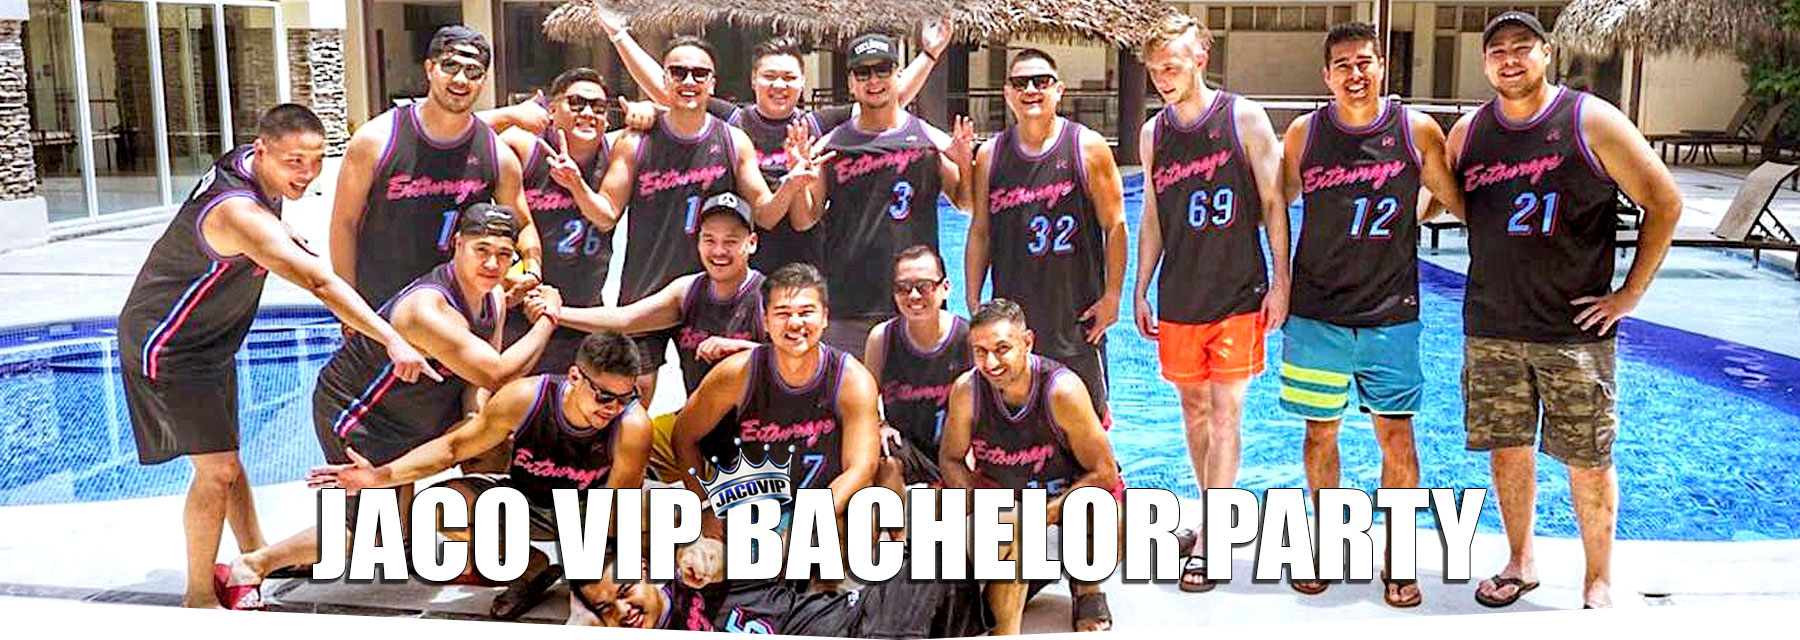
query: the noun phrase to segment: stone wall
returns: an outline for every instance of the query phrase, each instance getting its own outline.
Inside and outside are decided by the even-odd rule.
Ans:
[[[22,42],[22,22],[15,20],[0,20],[0,200],[14,200],[36,196],[36,172],[33,150],[28,134],[31,129],[29,112],[26,105],[27,73]]]
[[[288,50],[292,98],[294,102],[310,107],[325,123],[327,138],[327,153],[330,157],[343,155],[349,137],[347,96],[344,78],[343,31],[335,29],[288,29]]]

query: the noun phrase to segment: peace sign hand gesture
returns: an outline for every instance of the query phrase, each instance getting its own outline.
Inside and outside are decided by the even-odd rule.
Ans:
[[[558,130],[557,134],[558,146],[552,147],[540,137],[537,142],[545,151],[545,158],[550,168],[550,176],[555,183],[567,190],[576,191],[585,188],[586,182],[579,165],[571,156],[568,151],[566,132]]]

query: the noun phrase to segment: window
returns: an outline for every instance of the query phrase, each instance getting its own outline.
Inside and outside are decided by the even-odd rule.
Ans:
[[[50,221],[55,222],[86,217],[88,210],[83,174],[83,156],[81,148],[76,61],[68,0],[35,0],[29,3],[30,19],[24,22],[21,37],[29,80],[26,96],[31,128],[28,137],[32,142],[40,192],[47,202]]]
[[[1350,21],[1353,14],[1351,4],[1340,5],[1232,7],[1229,11],[1230,28],[1236,30],[1271,31],[1326,31],[1331,25]],[[1208,8],[1208,25],[1215,29],[1213,15],[1217,11],[1217,23],[1225,23],[1226,8]]]

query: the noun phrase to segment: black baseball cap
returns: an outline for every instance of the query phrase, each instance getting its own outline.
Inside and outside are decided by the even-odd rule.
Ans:
[[[427,59],[436,59],[447,53],[463,49],[469,49],[475,53],[474,57],[484,65],[491,64],[491,45],[485,35],[478,31],[465,25],[455,24],[441,27],[434,34],[427,47]],[[461,53],[468,54],[468,50]]]
[[[488,203],[478,203],[470,206],[461,213],[457,225],[457,233],[461,235],[502,237],[517,240],[518,228],[514,213],[510,207]]]
[[[859,36],[851,41],[847,50],[848,56],[847,64],[852,68],[881,61],[898,62],[899,58],[897,51],[897,47],[892,38],[878,33],[872,33]]]
[[[1548,32],[1534,14],[1515,10],[1510,10],[1497,16],[1488,22],[1483,31],[1482,45],[1485,47],[1499,30],[1507,26],[1520,26],[1532,32],[1542,41],[1549,42]]]
[[[724,192],[712,196],[703,203],[700,215],[701,222],[715,215],[730,213],[734,219],[740,221],[748,229],[754,231],[752,207],[734,192]]]

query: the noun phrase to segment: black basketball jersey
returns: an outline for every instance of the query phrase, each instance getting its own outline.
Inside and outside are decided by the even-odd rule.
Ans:
[[[221,256],[208,245],[200,231],[205,217],[220,204],[232,198],[247,198],[276,218],[281,215],[282,199],[265,196],[254,179],[252,147],[246,144],[221,156],[200,180],[152,248],[133,285],[118,319],[121,362],[152,381],[165,374],[187,372],[213,372],[235,367],[235,357],[255,317],[267,272],[244,255]]]
[[[796,122],[803,123],[815,137],[823,133],[811,114],[797,108],[785,119],[775,120],[767,118],[752,104],[736,108],[727,121],[745,131],[756,151],[760,170],[770,187],[775,188],[788,171],[788,156],[785,146],[788,126]],[[765,274],[793,262],[803,262],[819,266],[823,253],[822,235],[816,226],[804,232],[796,231],[785,216],[773,229],[758,229],[758,249],[751,259],[752,266]]]
[[[767,454],[777,463],[790,455],[789,472],[795,489],[824,488],[842,472],[842,426],[836,405],[846,354],[826,344],[819,347],[821,362],[813,379],[798,387],[789,386],[776,369],[772,348],[765,345],[751,351],[746,391],[737,409],[738,433],[744,455],[751,461],[762,460]],[[769,445],[765,455],[763,445]]]
[[[361,332],[351,335],[319,373],[315,402],[324,401],[337,412],[331,430],[376,464],[382,464],[441,434],[465,415],[462,395],[468,384],[443,365],[434,361],[432,365],[444,379],[442,383],[424,379],[408,384],[397,379],[384,346]],[[379,311],[381,318],[391,321],[393,311],[403,299],[415,295],[442,295],[467,322],[472,334],[485,341],[493,335],[497,314],[488,297],[483,298],[479,312],[470,310],[462,298],[452,263],[446,263],[428,271],[390,299]]]
[[[661,587],[669,604],[657,628],[683,631],[798,635],[820,637],[852,637],[853,626],[858,617],[856,592],[826,592],[802,595],[782,580],[734,580],[713,584],[696,591],[674,580]]]
[[[1053,360],[1033,355],[1030,359],[1031,390],[1024,404],[1016,409],[1007,405],[1000,390],[978,374],[974,378],[975,420],[971,436],[971,449],[978,488],[1046,488],[1052,496],[1059,495],[1084,474],[1063,430],[1052,412],[1052,387],[1058,375],[1074,373]]]
[[[599,231],[583,216],[570,191],[555,182],[550,175],[550,167],[541,144],[534,146],[523,167],[523,187],[543,248],[544,282],[558,289],[567,305],[577,307],[592,307],[602,305],[601,290],[606,278],[612,252],[612,233]],[[596,187],[612,148],[603,134],[595,156],[580,165],[580,172]],[[551,137],[556,129],[550,127],[543,136],[543,142],[553,144]]]
[[[1534,342],[1564,343],[1608,340],[1573,323],[1579,309],[1569,301],[1585,296],[1599,296],[1610,292],[1614,266],[1616,188],[1582,138],[1578,112],[1587,94],[1563,87],[1549,108],[1530,122],[1507,122],[1493,100],[1478,110],[1468,130],[1456,171],[1466,198],[1470,262],[1464,309],[1465,332],[1469,335]]]
[[[1417,203],[1421,183],[1419,155],[1411,137],[1409,111],[1396,100],[1386,103],[1374,121],[1359,129],[1340,122],[1333,104],[1314,110],[1299,165],[1304,214],[1293,270],[1292,314],[1347,327],[1381,327],[1418,320]]]
[[[1058,134],[1049,148],[1036,155],[1023,151],[1016,124],[1000,135],[994,146],[988,179],[989,251],[993,275],[993,297],[1016,301],[1025,311],[1027,322],[1037,337],[1037,351],[1057,357],[1091,352],[1080,315],[1103,295],[1105,271],[1103,235],[1088,186],[1080,139],[1084,126],[1059,118]]]
[[[942,188],[939,153],[925,122],[907,113],[898,127],[878,134],[862,131],[853,124],[838,127],[826,140],[826,148],[840,154],[825,173],[828,202],[821,222],[828,251],[824,259],[833,316],[845,318],[886,318],[896,315],[890,293],[893,256],[912,245],[922,244],[938,249],[937,201]]]
[[[538,377],[538,392],[531,409],[514,431],[513,456],[509,472],[512,485],[520,489],[532,504],[547,506],[551,504],[554,489],[583,489],[604,487],[609,478],[620,420],[625,414],[600,427],[578,427],[568,422],[562,408],[570,384],[564,375],[544,375]]]
[[[387,147],[376,166],[357,239],[356,288],[372,306],[380,306],[404,286],[452,256],[455,224],[460,211],[472,203],[492,201],[500,175],[499,142],[487,124],[473,117],[467,131],[455,140],[440,142],[427,136],[417,114],[418,105],[399,106],[392,113],[392,128]]]
[[[1259,234],[1261,203],[1251,163],[1239,139],[1235,124],[1235,107],[1239,96],[1221,91],[1196,123],[1182,124],[1173,107],[1163,109],[1154,128],[1154,165],[1149,171],[1157,207],[1159,228],[1164,246],[1157,291],[1158,319],[1186,324],[1203,324],[1258,310],[1267,287],[1266,265]]]
[[[697,356],[697,348],[709,338],[716,336],[764,343],[768,340],[763,325],[763,301],[761,289],[765,276],[752,269],[737,292],[728,298],[720,299],[713,294],[711,279],[703,273],[693,280],[681,302],[681,320],[676,339],[676,347],[688,394],[694,392],[715,363],[701,361]]]
[[[628,208],[626,256],[622,270],[618,303],[624,306],[657,292],[679,277],[702,270],[693,242],[697,233],[699,207],[709,196],[735,190],[736,155],[730,126],[709,114],[699,134],[689,139],[679,136],[664,117],[641,139],[636,152],[636,177]]]
[[[883,329],[881,394],[886,422],[901,433],[912,445],[933,460],[937,459],[947,404],[951,388],[957,377],[972,368],[973,362],[968,343],[969,324],[960,317],[954,317],[950,330],[939,343],[927,351],[913,345],[907,335],[905,318],[896,318],[886,322]]]

